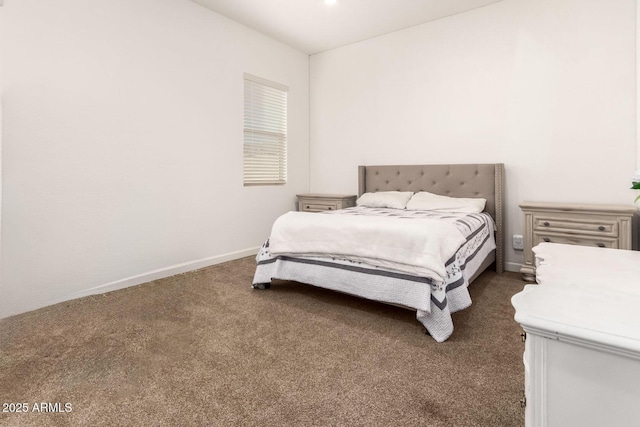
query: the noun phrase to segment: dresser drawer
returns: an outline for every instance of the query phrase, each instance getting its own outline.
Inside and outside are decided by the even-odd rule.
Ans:
[[[603,217],[575,216],[557,214],[555,215],[535,215],[533,221],[533,227],[534,231],[547,232],[556,232],[585,235],[589,235],[616,238],[618,235],[617,219]]]
[[[609,238],[603,237],[603,238],[575,235],[577,236],[568,235],[560,235],[551,233],[535,232],[534,230],[533,237],[533,246],[543,242],[557,243],[584,246],[592,246],[606,248],[611,248],[618,249],[618,238]]]

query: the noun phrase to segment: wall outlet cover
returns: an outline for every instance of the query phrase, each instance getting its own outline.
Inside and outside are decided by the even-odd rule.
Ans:
[[[524,241],[523,240],[523,236],[521,235],[513,235],[513,249],[518,250],[523,250]]]

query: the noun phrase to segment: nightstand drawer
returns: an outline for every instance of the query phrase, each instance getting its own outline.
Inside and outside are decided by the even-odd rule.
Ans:
[[[548,216],[538,215],[534,216],[534,222],[533,227],[535,231],[552,232],[557,232],[598,236],[617,237],[618,235],[617,221],[603,218],[575,217],[564,217],[557,214],[553,216]]]
[[[574,245],[599,247],[606,248],[618,248],[618,238],[603,238],[580,236],[558,235],[551,233],[543,233],[533,232],[533,246],[543,242],[557,243]]]
[[[303,211],[312,212],[317,212],[329,210],[337,210],[338,208],[337,203],[331,203],[327,204],[323,203],[306,203],[302,202],[302,209]]]

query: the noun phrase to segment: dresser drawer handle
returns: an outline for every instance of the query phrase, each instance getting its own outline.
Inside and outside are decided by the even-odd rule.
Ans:
[[[603,226],[599,226],[598,229],[600,231],[604,231],[605,229],[605,227]]]
[[[543,238],[543,241],[546,242],[550,242],[550,238],[545,238],[547,237]]]
[[[597,243],[597,246],[601,248],[604,248],[605,246],[605,244],[603,243]]]
[[[549,222],[546,221],[542,224],[545,226],[549,226],[550,225]]]
[[[311,207],[308,205],[306,205],[306,209],[309,209]]]
[[[332,210],[332,207],[328,207],[328,210]]]

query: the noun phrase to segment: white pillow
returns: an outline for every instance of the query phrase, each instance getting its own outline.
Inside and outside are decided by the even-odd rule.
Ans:
[[[452,212],[475,213],[479,213],[483,211],[487,200],[483,198],[457,198],[438,195],[427,192],[419,192],[414,194],[408,203],[405,209],[412,210],[432,210]]]
[[[383,192],[365,193],[357,199],[356,204],[360,206],[382,208],[386,208],[405,209],[407,203],[413,195],[413,192],[384,191]]]

